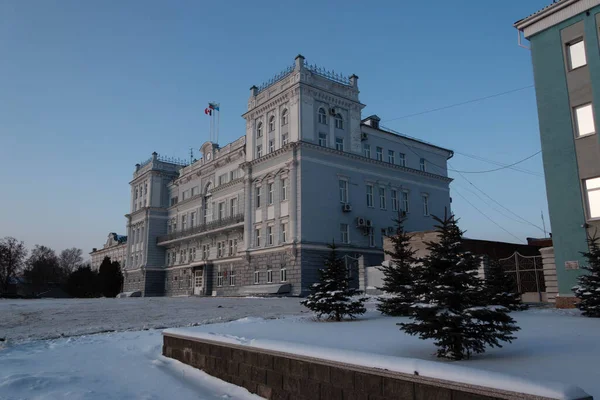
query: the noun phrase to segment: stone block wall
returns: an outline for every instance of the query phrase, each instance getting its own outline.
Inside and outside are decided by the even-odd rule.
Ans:
[[[558,285],[555,261],[554,252],[554,247],[540,248],[540,252],[542,256],[543,269],[545,285],[546,289],[547,301],[551,303],[555,303],[558,292]]]
[[[176,269],[169,269],[165,271],[164,291],[166,296],[193,295],[194,273],[192,268],[178,268]]]
[[[144,278],[143,274],[140,269],[134,272],[124,271],[123,292],[144,291]]]
[[[348,399],[381,400],[413,400],[418,399],[465,400],[517,399],[528,400],[540,400],[540,397],[430,378],[323,360],[291,354],[253,348],[213,341],[183,337],[172,334],[163,334],[163,355],[177,360],[225,381],[245,388],[249,391],[267,399],[298,400],[344,400]]]

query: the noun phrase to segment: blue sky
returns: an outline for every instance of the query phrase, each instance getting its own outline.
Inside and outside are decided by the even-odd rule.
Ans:
[[[221,145],[244,134],[244,113],[250,86],[257,85],[292,63],[299,52],[310,62],[348,75],[357,73],[364,116],[376,113],[388,127],[460,152],[511,164],[541,149],[533,88],[462,106],[407,118],[394,118],[534,84],[529,51],[517,46],[517,34],[511,23],[547,5],[550,0],[511,0],[500,2],[470,0],[414,2],[314,1],[291,2],[269,1],[246,2],[152,1],[4,0],[0,4],[0,180],[3,184],[0,202],[0,237],[11,235],[25,241],[28,246],[43,244],[59,250],[76,245],[88,253],[92,247],[101,247],[109,231],[124,233],[129,203],[129,185],[135,164],[149,157],[152,152],[184,158],[208,139],[208,119],[203,112],[208,100],[221,102]],[[484,196],[454,172],[453,207],[469,237],[509,241],[543,235],[536,227],[507,218],[518,219]],[[547,215],[544,178],[505,169],[494,173],[464,175],[494,200],[541,227],[540,211]],[[495,166],[457,154],[450,162],[451,168],[466,171],[488,170]],[[542,174],[540,154],[518,166]],[[481,215],[459,195],[462,195],[510,234]]]

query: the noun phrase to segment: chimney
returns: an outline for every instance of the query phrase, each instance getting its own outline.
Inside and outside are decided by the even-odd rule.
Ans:
[[[92,251],[92,252],[96,252],[97,250],[97,248],[93,248]]]
[[[258,92],[258,88],[254,85],[250,88],[250,95],[252,96],[256,96]]]
[[[358,76],[354,74],[352,74],[349,79],[350,79],[350,85],[353,87],[357,87],[358,81]]]
[[[304,63],[305,57],[300,54],[298,54],[295,59],[295,69],[298,70],[302,70],[304,67]]]
[[[135,165],[136,169],[136,172],[139,171],[141,165],[139,163]]]

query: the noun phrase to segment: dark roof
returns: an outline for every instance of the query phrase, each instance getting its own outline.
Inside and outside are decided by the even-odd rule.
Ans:
[[[113,239],[119,243],[122,244],[127,242],[127,236],[121,235],[119,235],[115,233],[113,233]]]
[[[396,131],[390,128],[383,126],[379,125],[377,128],[372,126],[365,123],[368,119],[380,120],[378,116],[374,115],[368,117],[361,120],[361,125],[366,126],[375,130],[388,134],[424,144],[450,153],[448,159],[453,157],[454,153],[453,150],[441,147],[420,139],[416,138],[410,136]]]

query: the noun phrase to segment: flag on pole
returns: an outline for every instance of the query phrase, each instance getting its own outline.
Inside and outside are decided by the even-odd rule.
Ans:
[[[205,114],[208,115],[212,116],[212,109],[208,108],[205,109]]]
[[[213,110],[219,111],[220,104],[216,103],[209,103],[209,108]]]

